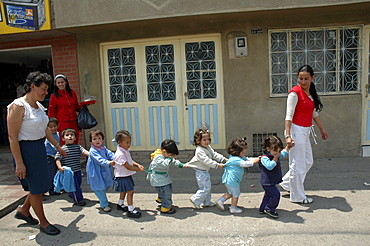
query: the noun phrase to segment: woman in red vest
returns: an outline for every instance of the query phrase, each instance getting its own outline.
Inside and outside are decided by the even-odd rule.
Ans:
[[[61,132],[65,129],[70,128],[74,129],[76,132],[76,143],[78,143],[79,135],[79,131],[76,112],[80,110],[82,106],[79,104],[76,93],[70,88],[69,83],[65,75],[59,74],[54,78],[55,85],[53,94],[50,96],[50,100],[48,110],[48,116],[57,118],[59,125],[59,132]],[[61,143],[65,143],[64,142],[61,138]]]
[[[314,135],[314,131],[312,123],[312,118],[320,129],[321,137],[325,140],[329,137],[319,117],[318,112],[322,110],[323,106],[319,98],[314,84],[312,83],[314,79],[314,73],[312,67],[305,65],[298,69],[298,77],[299,85],[294,86],[288,93],[286,118],[285,119],[285,138],[288,146],[295,146],[290,149],[289,158],[289,171],[283,176],[283,182],[279,184],[285,190],[290,191],[290,202],[307,204],[313,202],[313,198],[305,196],[304,184],[305,178],[307,173],[313,165],[313,159],[312,150],[309,138],[310,134]]]

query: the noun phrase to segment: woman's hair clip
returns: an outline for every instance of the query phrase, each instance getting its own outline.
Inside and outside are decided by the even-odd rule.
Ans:
[[[245,137],[241,138],[242,141],[246,142],[247,141],[247,137]]]

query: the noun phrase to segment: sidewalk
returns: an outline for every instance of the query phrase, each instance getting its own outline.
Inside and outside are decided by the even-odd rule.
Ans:
[[[350,158],[317,159],[306,180],[306,194],[314,198],[314,203],[305,205],[289,203],[289,195],[282,191],[282,197],[278,208],[279,218],[275,220],[258,213],[258,207],[263,195],[263,190],[259,184],[259,173],[253,172],[245,175],[241,184],[242,193],[238,204],[243,210],[243,214],[231,215],[228,210],[230,202],[225,202],[226,211],[220,211],[217,207],[205,208],[198,210],[193,208],[188,198],[197,190],[193,169],[171,168],[171,174],[173,185],[173,198],[177,212],[173,215],[161,215],[155,202],[156,192],[146,179],[144,173],[138,173],[134,175],[135,187],[134,205],[143,213],[140,219],[131,219],[116,209],[119,194],[109,190],[108,195],[112,212],[106,214],[101,210],[97,199],[84,178],[82,187],[87,204],[83,207],[74,206],[67,195],[44,197],[44,206],[48,219],[63,231],[56,237],[46,235],[39,232],[38,226],[31,226],[13,218],[14,211],[1,218],[0,233],[3,245],[115,245],[120,244],[133,245],[270,245],[368,245],[370,238],[370,213],[369,206],[370,188],[363,185],[364,180],[370,182],[370,158]],[[211,171],[212,181],[212,200],[219,198],[225,191],[225,187],[221,183],[222,170],[212,170]],[[12,172],[1,170],[0,181],[8,179]],[[0,186],[0,197],[6,196],[8,188]],[[282,163],[283,171],[287,171],[287,160]],[[18,183],[7,186],[20,186]],[[37,236],[33,240],[28,237]],[[18,200],[14,197],[13,202]]]

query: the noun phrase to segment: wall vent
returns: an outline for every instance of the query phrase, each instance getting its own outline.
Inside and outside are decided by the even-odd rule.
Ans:
[[[272,135],[277,136],[277,133],[257,133],[253,134],[253,156],[255,157],[259,156],[263,153],[262,149],[262,145],[264,141],[264,139],[268,136]]]

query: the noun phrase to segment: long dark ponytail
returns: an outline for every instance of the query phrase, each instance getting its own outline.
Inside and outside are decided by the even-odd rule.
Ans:
[[[311,82],[310,88],[309,90],[312,97],[314,101],[316,111],[319,112],[322,110],[323,106],[323,105],[317,93],[315,86],[313,82]],[[302,65],[298,70],[298,74],[301,72],[306,72],[310,73],[311,77],[314,76],[314,72],[312,67],[308,65]]]

